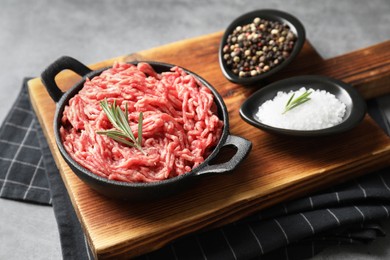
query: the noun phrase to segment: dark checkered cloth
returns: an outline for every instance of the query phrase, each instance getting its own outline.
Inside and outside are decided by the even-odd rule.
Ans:
[[[319,193],[287,203],[280,204],[221,228],[189,235],[173,242],[161,249],[138,258],[141,259],[300,259],[309,258],[330,245],[357,244],[365,244],[385,235],[379,223],[380,220],[388,219],[390,215],[390,169],[388,168]],[[21,92],[0,130],[0,197],[44,204],[52,204],[58,224],[64,259],[93,259],[84,235],[40,127],[30,106],[25,82]],[[374,100],[369,102],[369,111],[371,115],[383,129],[390,129],[386,116],[390,118],[389,108],[387,111],[379,109],[377,102]]]
[[[13,105],[0,130],[0,196],[6,198],[46,204],[51,204],[51,198],[49,186],[46,177],[46,171],[43,161],[43,157],[37,137],[37,129],[39,125],[36,120],[34,113],[30,105],[27,92],[25,86],[23,88],[14,105]]]

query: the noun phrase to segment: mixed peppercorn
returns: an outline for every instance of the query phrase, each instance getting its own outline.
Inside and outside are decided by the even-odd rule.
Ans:
[[[277,21],[272,21],[263,19],[256,17],[252,23],[241,26],[237,26],[227,38],[227,41],[223,48],[223,57],[228,67],[232,72],[240,77],[252,77],[268,71],[277,66],[290,56],[297,38],[288,25]]]

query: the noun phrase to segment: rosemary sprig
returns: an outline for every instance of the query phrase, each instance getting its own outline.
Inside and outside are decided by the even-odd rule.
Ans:
[[[145,151],[142,148],[142,135],[143,115],[142,111],[139,113],[138,128],[138,136],[136,139],[133,133],[129,124],[128,117],[128,111],[127,102],[125,105],[125,112],[123,112],[119,105],[117,107],[115,99],[111,106],[107,101],[107,99],[100,102],[100,105],[115,129],[116,130],[110,130],[98,131],[95,133],[105,135],[111,138],[116,141],[127,145],[136,148],[146,155]]]
[[[295,99],[293,99],[295,95],[295,93],[292,94],[292,95],[286,104],[285,109],[282,114],[284,114],[290,110],[310,100],[310,98],[309,97],[312,92],[308,91],[305,91],[305,92]]]

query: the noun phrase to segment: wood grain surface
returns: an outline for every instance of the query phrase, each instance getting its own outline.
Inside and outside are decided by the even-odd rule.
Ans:
[[[93,69],[109,66],[115,61],[152,60],[172,63],[186,68],[203,77],[215,87],[223,97],[229,112],[231,133],[249,139],[253,144],[253,148],[247,159],[231,174],[201,178],[194,186],[174,196],[156,201],[144,203],[138,203],[109,199],[96,193],[78,179],[63,160],[56,146],[53,131],[53,121],[55,104],[50,98],[39,78],[29,81],[30,97],[75,209],[96,258],[100,259],[133,257],[159,248],[176,238],[202,229],[209,228],[232,222],[257,211],[280,202],[307,195],[311,192],[381,168],[390,164],[390,140],[368,115],[357,128],[340,135],[320,138],[299,139],[270,135],[255,128],[242,121],[238,113],[239,108],[245,99],[259,87],[245,87],[231,83],[224,78],[218,64],[218,47],[223,32],[216,33],[182,41],[128,55],[107,60],[90,66]],[[390,92],[390,41],[327,60],[322,59],[310,44],[306,42],[302,51],[293,63],[262,85],[294,75],[311,74],[320,74],[335,77],[355,86],[366,99],[379,96]],[[55,79],[64,91],[72,86],[80,78],[70,71],[64,71]]]

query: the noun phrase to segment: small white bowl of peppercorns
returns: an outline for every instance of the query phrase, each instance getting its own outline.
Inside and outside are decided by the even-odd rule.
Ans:
[[[265,9],[263,10],[258,10],[247,13],[235,19],[227,28],[222,38],[219,50],[219,61],[221,69],[225,77],[230,81],[238,84],[247,85],[253,85],[279,71],[289,64],[298,54],[302,48],[305,42],[305,30],[301,22],[293,16],[287,13],[276,10]]]

